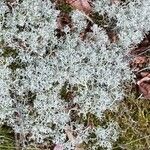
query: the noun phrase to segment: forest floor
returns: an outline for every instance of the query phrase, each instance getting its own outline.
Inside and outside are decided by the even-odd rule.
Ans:
[[[122,101],[118,103],[118,111],[108,111],[110,110],[105,111],[103,120],[100,121],[95,118],[96,117],[91,115],[89,120],[96,126],[97,123],[104,127],[107,126],[107,122],[113,121],[118,123],[120,128],[119,130],[120,132],[118,140],[113,144],[113,150],[146,150],[150,149],[150,69],[148,68],[150,61],[150,34],[148,34],[141,43],[137,45],[137,48],[131,50],[131,53],[134,57],[130,64],[131,69],[133,69],[136,77],[135,80],[135,84],[129,85],[125,85],[127,88],[127,95]],[[17,138],[12,129],[5,125],[0,127],[0,150],[16,150],[16,140]],[[63,16],[63,24],[69,24],[67,13],[71,8],[63,4],[58,2],[58,6],[61,11],[62,9],[64,15]],[[116,41],[115,33],[110,33],[113,43],[114,41],[114,37]],[[48,149],[46,148],[42,148],[37,146],[36,150],[41,149]],[[30,150],[34,150],[36,148],[26,148]],[[95,19],[93,15],[93,18],[96,22],[96,17]],[[90,144],[94,144],[92,140]],[[103,150],[103,148],[98,149]],[[88,33],[88,27],[87,28]],[[79,6],[74,6],[77,7]]]

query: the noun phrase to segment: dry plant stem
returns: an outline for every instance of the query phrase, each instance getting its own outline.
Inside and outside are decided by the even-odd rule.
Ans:
[[[145,53],[150,52],[150,46],[146,48],[145,48],[144,52],[139,53],[137,56],[142,55]],[[135,57],[136,57],[136,56],[135,55]]]
[[[73,145],[75,145],[75,150],[83,150],[85,149],[81,146],[79,145],[81,144],[76,144],[76,140],[74,136],[73,135],[73,131],[70,130],[69,126],[65,128],[67,129],[65,131],[68,137],[72,144]]]
[[[148,69],[150,69],[150,67],[147,67],[142,69],[138,71],[136,72],[139,73]]]
[[[94,22],[91,17],[90,17],[83,11],[78,11],[87,18],[90,22],[94,23]]]

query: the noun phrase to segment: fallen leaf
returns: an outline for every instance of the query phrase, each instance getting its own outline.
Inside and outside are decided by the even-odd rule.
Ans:
[[[143,78],[137,82],[137,83],[139,90],[140,93],[143,94],[144,98],[149,99],[150,99],[150,74],[147,75]]]
[[[146,76],[150,77],[150,73],[148,72],[142,72],[139,74],[143,77],[147,77]]]
[[[132,64],[130,64],[132,69],[134,69],[134,71],[138,71],[144,67],[145,65],[146,64],[147,64],[149,60],[148,59],[146,56],[135,56],[135,57],[131,63]]]
[[[92,8],[89,3],[89,0],[66,0],[67,3],[75,9],[80,10],[78,11],[82,11],[86,14],[89,14],[92,10]]]
[[[150,84],[148,83],[141,83],[139,86],[139,92],[143,94],[144,98],[149,99],[150,99]]]
[[[146,62],[146,57],[144,56],[136,56],[133,61],[134,63],[138,64],[142,64]]]
[[[139,85],[143,82],[146,81],[150,81],[150,77],[147,76],[143,78],[136,83]]]

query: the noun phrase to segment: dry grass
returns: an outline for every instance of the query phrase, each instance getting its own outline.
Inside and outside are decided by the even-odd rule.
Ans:
[[[150,101],[145,99],[137,99],[132,93],[131,95],[121,102],[119,106],[119,110],[117,113],[107,112],[106,113],[106,117],[108,120],[113,118],[113,120],[117,121],[120,127],[120,134],[119,138],[115,144],[113,149],[116,150],[136,150],[134,149],[142,150],[146,150],[150,149]]]

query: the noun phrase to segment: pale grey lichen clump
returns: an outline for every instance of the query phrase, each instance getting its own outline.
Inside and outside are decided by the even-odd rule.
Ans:
[[[47,0],[24,0],[13,8],[11,12],[4,1],[0,1],[0,64],[0,123],[3,124],[5,123],[13,128],[15,133],[19,133],[25,138],[28,134],[27,142],[34,140],[35,143],[42,143],[47,138],[51,138],[54,144],[62,144],[65,149],[71,149],[74,145],[66,137],[65,129],[68,125],[76,134],[76,144],[84,142],[88,143],[88,138],[90,133],[94,132],[96,136],[97,142],[92,149],[96,149],[97,145],[111,149],[113,141],[117,140],[118,132],[118,126],[115,122],[108,123],[108,128],[103,128],[98,126],[93,129],[90,128],[71,120],[70,116],[72,109],[76,110],[79,116],[81,115],[85,116],[89,113],[93,114],[101,119],[105,110],[110,109],[119,101],[123,100],[124,94],[123,83],[130,81],[133,77],[126,59],[129,47],[140,42],[143,38],[145,33],[150,30],[150,5],[150,0],[140,0],[133,2],[129,2],[126,6],[116,5],[110,5],[109,0],[95,0],[94,9],[101,14],[107,12],[109,17],[114,17],[117,21],[115,29],[118,33],[120,40],[116,43],[111,43],[105,29],[94,24],[92,28],[93,32],[87,33],[87,38],[83,41],[79,35],[85,27],[86,23],[86,17],[77,11],[71,12],[72,21],[75,29],[71,31],[69,27],[64,28],[65,38],[58,38],[56,35],[58,10],[55,9],[54,4]],[[67,88],[71,88],[76,87],[76,92],[73,98],[69,102],[62,99],[60,91],[67,82]],[[4,54],[7,48],[11,48],[12,53],[18,53],[14,56]]]
[[[117,22],[116,30],[118,31],[120,41],[122,45],[126,48],[130,47],[131,45],[135,45],[141,41],[146,33],[150,30],[149,23],[150,25],[150,16],[149,18],[150,12],[150,2],[147,0],[124,0],[127,2],[121,6],[123,7],[121,7],[117,5],[110,5],[110,1],[104,0],[96,0],[94,5],[97,12],[105,13],[107,12],[110,17],[112,17],[116,18]],[[127,3],[128,5],[125,4]]]

